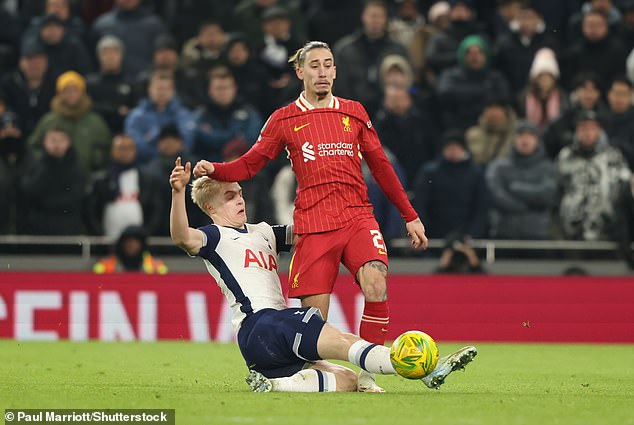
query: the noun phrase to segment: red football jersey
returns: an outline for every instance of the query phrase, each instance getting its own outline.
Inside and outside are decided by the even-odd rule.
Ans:
[[[299,234],[321,232],[341,228],[355,218],[372,217],[372,206],[369,201],[366,185],[362,177],[361,166],[362,154],[381,147],[378,137],[363,106],[355,101],[334,97],[327,108],[314,108],[301,95],[295,102],[275,111],[265,124],[253,149],[271,159],[275,158],[285,147],[298,183],[298,191],[295,203],[295,214],[294,218],[295,232]]]

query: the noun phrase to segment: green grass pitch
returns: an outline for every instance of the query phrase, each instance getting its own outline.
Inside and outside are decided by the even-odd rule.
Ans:
[[[364,424],[532,424],[634,424],[634,345],[484,344],[477,344],[480,353],[465,371],[453,373],[439,391],[427,389],[420,381],[410,381],[395,376],[379,377],[377,382],[387,390],[386,394],[336,393],[325,394],[251,393],[244,381],[246,370],[235,344],[206,344],[175,342],[147,343],[79,343],[61,342],[47,343],[0,341],[0,408],[175,408],[177,424]],[[442,356],[460,345],[439,343]]]

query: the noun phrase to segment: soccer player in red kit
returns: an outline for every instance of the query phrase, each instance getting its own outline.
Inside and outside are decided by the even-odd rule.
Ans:
[[[360,103],[333,96],[332,89],[336,69],[330,47],[325,43],[311,40],[288,61],[294,64],[297,77],[303,81],[304,89],[296,101],[275,111],[264,125],[257,141],[251,149],[241,157],[229,163],[212,163],[202,160],[193,168],[195,177],[206,175],[221,181],[242,181],[250,178],[285,148],[298,182],[294,216],[294,231],[299,237],[289,270],[289,297],[300,298],[303,306],[319,307],[325,319],[328,313],[330,295],[341,263],[354,275],[366,299],[359,332],[361,337],[373,343],[384,345],[389,321],[386,278],[388,261],[387,249],[374,216],[361,171],[361,158],[365,159],[374,177],[385,194],[399,210],[406,223],[406,228],[415,248],[428,246],[424,226],[411,205],[404,190],[384,152],[366,111]],[[383,391],[374,382],[373,377],[361,373],[360,390]]]

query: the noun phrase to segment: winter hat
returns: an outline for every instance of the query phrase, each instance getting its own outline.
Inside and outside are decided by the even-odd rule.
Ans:
[[[489,47],[487,42],[481,36],[477,35],[471,35],[464,38],[460,44],[457,53],[457,60],[460,65],[464,67],[464,58],[468,49],[474,45],[480,47],[484,54],[487,59],[488,64],[489,52]]]
[[[56,15],[52,14],[49,14],[44,17],[41,21],[41,27],[43,27],[51,23],[56,24],[60,26],[64,26],[64,21]]]
[[[467,145],[462,131],[455,129],[450,129],[445,132],[442,137],[441,144],[443,148],[451,144],[457,144],[461,146],[466,149]]]
[[[443,15],[448,15],[450,11],[450,4],[446,1],[439,1],[434,3],[429,10],[428,15],[428,22],[432,23],[436,20]]]
[[[271,20],[278,19],[284,19],[289,20],[290,16],[288,11],[285,7],[281,6],[272,6],[264,11],[261,16],[262,22],[267,22]]]
[[[74,85],[79,88],[83,92],[85,92],[85,80],[82,75],[74,71],[67,71],[59,76],[56,83],[56,89],[59,94],[62,91],[70,85]]]
[[[555,79],[559,79],[560,73],[557,61],[556,56],[553,50],[549,48],[542,48],[537,51],[533,60],[531,68],[529,74],[530,79],[535,79],[540,73],[547,72],[553,75]]]
[[[515,132],[516,134],[520,134],[526,132],[530,132],[536,135],[538,134],[538,130],[535,124],[532,122],[528,120],[524,119],[518,121],[515,128]]]
[[[156,52],[160,50],[169,50],[178,51],[177,41],[169,34],[165,33],[158,36],[155,40],[153,48],[153,51]]]
[[[99,54],[103,49],[112,48],[117,49],[122,52],[124,51],[124,46],[121,40],[117,37],[113,35],[106,35],[101,38],[98,43],[96,49]]]
[[[579,112],[576,117],[576,124],[578,124],[584,121],[594,121],[599,122],[599,118],[597,113],[593,110],[588,110],[584,109]]]
[[[40,55],[45,55],[46,53],[43,45],[39,41],[32,39],[27,38],[21,47],[21,57],[30,57]]]

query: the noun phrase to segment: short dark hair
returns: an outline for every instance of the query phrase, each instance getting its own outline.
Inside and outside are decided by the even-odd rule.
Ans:
[[[623,84],[627,86],[631,89],[633,88],[633,84],[632,83],[628,78],[623,75],[619,75],[612,79],[609,86],[610,90],[614,85],[614,84],[619,83]]]

